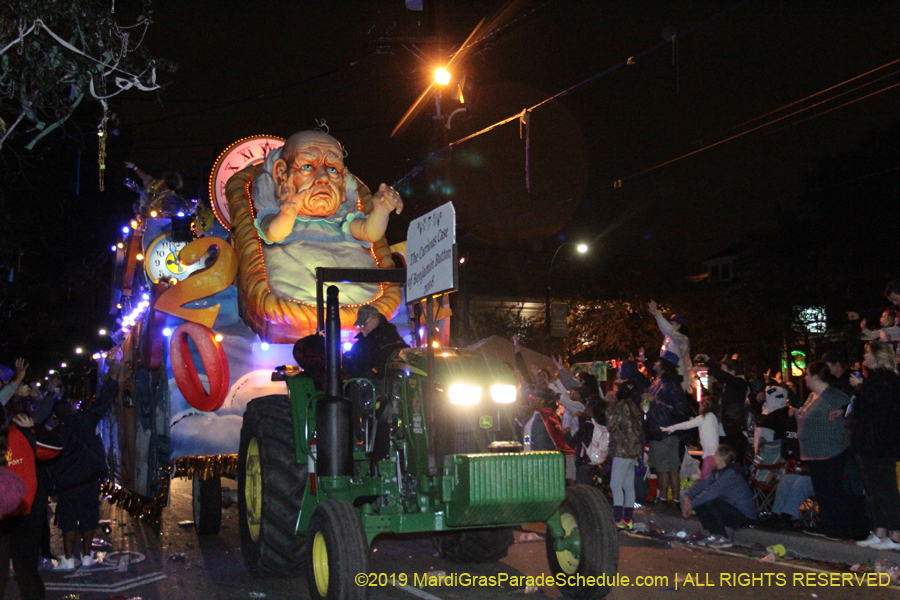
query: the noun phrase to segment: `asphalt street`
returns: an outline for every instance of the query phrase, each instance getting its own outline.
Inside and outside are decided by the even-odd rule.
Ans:
[[[161,525],[155,528],[130,517],[121,509],[104,504],[102,512],[112,523],[111,533],[97,535],[105,544],[102,564],[67,575],[44,571],[48,599],[73,600],[175,600],[271,598],[309,598],[304,572],[296,578],[263,580],[251,578],[242,564],[236,507],[226,508],[219,536],[199,538],[188,522],[191,518],[191,482],[175,480],[172,487],[171,506],[166,509]],[[611,600],[643,600],[681,595],[696,600],[719,598],[771,598],[774,592],[780,600],[809,599],[897,598],[897,587],[859,586],[855,575],[836,570],[831,573],[812,562],[799,567],[759,562],[759,553],[743,551],[715,551],[634,535],[620,534],[619,574],[623,578],[607,597]],[[556,598],[561,596],[554,587],[529,587],[527,581],[509,582],[513,577],[549,575],[540,524],[517,533],[517,543],[511,547],[508,557],[499,563],[486,565],[454,564],[439,559],[428,536],[383,537],[376,539],[370,558],[371,599],[429,600],[459,598],[474,600],[503,597]],[[498,586],[414,585],[415,577],[427,574],[432,583],[441,575],[453,577],[452,583],[467,576],[509,578]],[[18,600],[18,592],[12,583],[6,597]],[[59,535],[53,534],[54,552],[60,549]],[[223,481],[223,485],[234,487],[234,482]],[[636,585],[638,577],[647,578]]]

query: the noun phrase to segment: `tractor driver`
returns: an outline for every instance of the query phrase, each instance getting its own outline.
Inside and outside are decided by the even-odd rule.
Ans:
[[[344,370],[348,377],[359,377],[371,379],[380,379],[383,374],[387,361],[395,351],[408,347],[397,331],[396,327],[387,321],[386,317],[371,305],[364,305],[359,308],[355,325],[359,329],[354,346],[343,356]]]

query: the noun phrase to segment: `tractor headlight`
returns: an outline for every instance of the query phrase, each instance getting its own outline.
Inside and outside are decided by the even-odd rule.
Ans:
[[[517,394],[517,390],[515,386],[511,385],[492,385],[490,388],[492,398],[495,403],[511,403],[515,402]]]
[[[477,404],[481,401],[482,387],[476,386],[457,384],[453,384],[449,390],[449,395],[451,404],[462,405],[472,405]]]

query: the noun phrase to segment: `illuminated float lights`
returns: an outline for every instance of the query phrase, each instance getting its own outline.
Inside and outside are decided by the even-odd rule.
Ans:
[[[147,293],[142,293],[142,300],[126,315],[122,315],[122,323],[121,332],[127,336],[130,330],[142,316],[145,311],[149,308],[150,302],[150,295]]]

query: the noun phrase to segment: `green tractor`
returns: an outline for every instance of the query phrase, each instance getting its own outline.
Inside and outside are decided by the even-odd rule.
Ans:
[[[367,572],[370,544],[381,533],[431,532],[442,557],[460,562],[484,562],[502,559],[513,540],[512,527],[544,521],[548,561],[562,593],[573,598],[600,598],[610,590],[602,583],[615,577],[618,558],[616,532],[609,503],[597,489],[579,485],[566,486],[564,456],[557,452],[523,452],[514,431],[515,378],[508,365],[479,353],[458,349],[404,349],[389,360],[382,382],[359,379],[340,382],[338,289],[330,286],[325,313],[326,367],[324,386],[313,375],[284,367],[272,377],[285,379],[290,394],[256,398],[248,404],[241,430],[238,477],[241,546],[246,566],[253,577],[295,577],[305,569],[312,598],[351,599],[365,598],[367,589],[356,584],[354,576]]]

